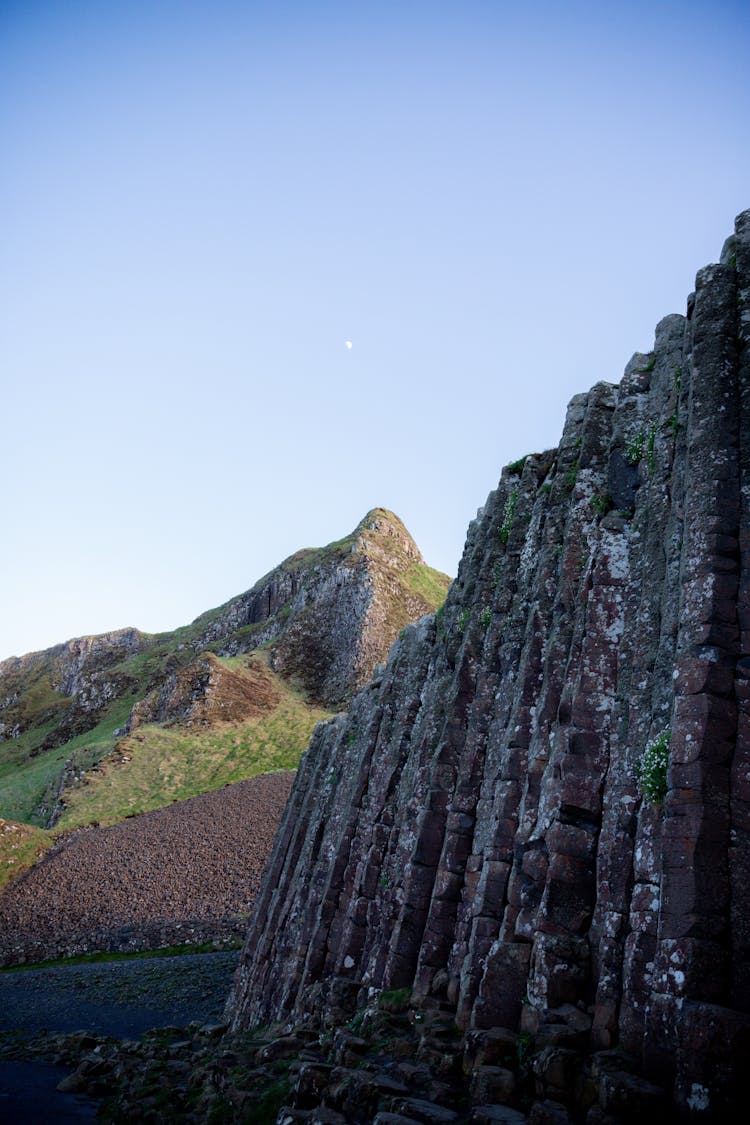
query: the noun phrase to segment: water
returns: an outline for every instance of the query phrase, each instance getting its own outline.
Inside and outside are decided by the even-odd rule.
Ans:
[[[78,1094],[64,1094],[57,1091],[55,1086],[70,1072],[64,1068],[37,1061],[0,1061],[0,1122],[4,1125],[66,1125],[70,1122],[95,1121],[97,1102]]]

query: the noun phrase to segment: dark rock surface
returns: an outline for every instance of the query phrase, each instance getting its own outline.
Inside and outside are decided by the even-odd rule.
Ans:
[[[384,671],[354,699],[350,712],[318,727],[299,771],[258,899],[228,1012],[234,1030],[279,1019],[301,1026],[315,1018],[337,1027],[382,990],[405,989],[422,1009],[445,1011],[460,1032],[521,1035],[533,1058],[538,1089],[534,1120],[563,1120],[596,1102],[600,1121],[663,1113],[665,1105],[710,1118],[737,1110],[750,1053],[750,685],[750,212],[742,214],[726,262],[700,270],[686,316],[667,316],[657,327],[653,354],[634,356],[619,386],[601,383],[571,401],[560,447],[509,467],[470,527],[461,567],[442,613],[411,626],[394,646]],[[636,781],[644,750],[666,730],[672,737],[664,801],[649,802]],[[515,1098],[501,1061],[489,1054],[475,1079],[477,1095]],[[388,1110],[426,1121],[409,1107]]]

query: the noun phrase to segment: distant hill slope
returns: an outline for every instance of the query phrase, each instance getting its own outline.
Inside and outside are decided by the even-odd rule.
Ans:
[[[15,880],[0,897],[0,965],[103,949],[136,949],[229,937],[243,925],[257,892],[260,876],[293,780],[292,772],[278,772],[240,782],[105,828],[78,830],[64,836],[30,872]]]
[[[283,678],[268,669],[266,651],[233,658],[218,658],[208,653],[196,663],[208,667],[211,680],[204,694],[198,696],[182,722],[140,722],[118,741],[115,748],[81,778],[74,778],[65,790],[57,827],[67,829],[86,824],[112,825],[131,815],[144,813],[270,771],[295,769],[317,723],[332,713],[313,704]]]
[[[78,638],[44,651],[0,662],[0,816],[45,827],[86,818],[112,820],[135,808],[153,808],[267,769],[294,767],[316,720],[341,707],[372,673],[404,625],[441,605],[450,579],[426,566],[407,529],[394,514],[378,507],[370,512],[348,537],[322,548],[299,550],[250,589],[174,632],[152,635],[130,628],[98,636]],[[150,754],[153,772],[147,784],[136,763]],[[262,648],[264,660],[231,660]],[[113,792],[101,803],[102,775]]]

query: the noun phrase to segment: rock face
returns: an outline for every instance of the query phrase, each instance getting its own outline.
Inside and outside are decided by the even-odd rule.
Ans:
[[[248,664],[242,676],[225,667],[212,653],[205,653],[179,672],[171,672],[162,683],[134,706],[128,724],[130,732],[147,723],[179,723],[186,726],[228,722],[271,711],[277,706],[280,696],[268,671],[259,663]]]
[[[313,698],[326,706],[339,706],[371,677],[374,666],[385,658],[400,629],[423,614],[432,611],[441,600],[450,580],[426,566],[419,550],[399,518],[385,509],[371,510],[349,536],[324,548],[298,551],[248,591],[209,616],[203,629],[201,617],[194,624],[200,629],[194,648],[212,647],[221,655],[234,655],[267,644],[272,644],[272,669],[300,681]]]
[[[450,1011],[459,1029],[521,1029],[535,1050],[572,1042],[591,1051],[624,1048],[683,1110],[712,1115],[738,1103],[742,1061],[750,1061],[750,582],[750,212],[744,212],[719,264],[700,270],[685,316],[670,315],[657,326],[654,352],[633,357],[619,385],[601,383],[571,401],[560,447],[509,467],[469,530],[463,561],[443,611],[412,626],[394,646],[385,669],[354,699],[350,712],[318,727],[299,770],[259,895],[227,1015],[236,1029],[275,1020],[342,1019],[381,990],[410,989],[413,1002]],[[649,744],[671,745],[664,794],[638,783],[639,765]],[[601,1107],[637,1097],[638,1076],[612,1078],[609,1057],[599,1068]]]
[[[0,745],[36,728],[42,733],[31,751],[35,754],[59,746],[96,725],[99,717],[114,701],[133,692],[137,684],[125,665],[128,659],[146,651],[153,643],[153,638],[129,628],[99,635],[76,638],[53,648],[0,662]]]

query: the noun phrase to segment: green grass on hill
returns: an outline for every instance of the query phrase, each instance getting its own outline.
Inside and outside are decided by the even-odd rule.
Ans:
[[[27,824],[20,824],[0,818],[0,891],[15,877],[31,866],[53,841],[52,834]]]
[[[8,714],[25,729],[30,726],[40,726],[46,723],[58,723],[70,705],[71,699],[56,690],[52,685],[52,673],[54,661],[46,652],[30,658],[18,668],[12,668],[3,674],[3,694],[12,697],[17,694],[17,700],[10,708]]]
[[[402,583],[408,591],[420,597],[436,611],[444,602],[451,580],[448,576],[426,565],[414,563],[402,576]]]
[[[90,731],[78,736],[57,749],[31,756],[23,737],[3,745],[4,754],[0,762],[0,816],[37,825],[42,823],[37,811],[42,804],[54,799],[66,761],[73,761],[80,769],[88,769],[111,751],[115,743],[114,731],[126,722],[135,701],[135,696],[128,696],[113,703],[100,723]]]
[[[128,816],[156,809],[253,776],[281,769],[295,769],[317,723],[331,713],[309,704],[303,695],[278,676],[272,676],[281,699],[277,707],[267,713],[237,722],[216,724],[205,728],[149,725],[141,727],[119,742],[116,752],[102,763],[100,770],[89,774],[85,785],[65,792],[67,808],[57,827],[62,830],[95,822],[103,825],[116,823]],[[248,665],[246,657],[221,661],[238,672]]]

